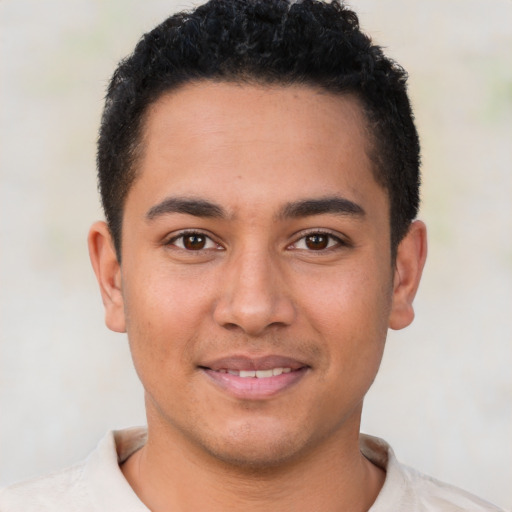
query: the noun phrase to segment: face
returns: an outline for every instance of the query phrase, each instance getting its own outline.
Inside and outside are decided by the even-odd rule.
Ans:
[[[275,465],[357,437],[362,401],[378,370],[388,328],[406,325],[404,293],[390,258],[389,204],[386,193],[373,179],[363,115],[357,100],[298,86],[268,87],[205,82],[186,86],[159,99],[148,112],[139,175],[127,197],[123,219],[122,264],[119,268],[103,227],[91,230],[91,255],[102,287],[108,324],[113,330],[127,331],[135,366],[145,389],[150,437],[178,440],[209,456],[240,465]],[[409,285],[407,299],[410,303],[419,275]],[[399,250],[397,266],[406,261]]]

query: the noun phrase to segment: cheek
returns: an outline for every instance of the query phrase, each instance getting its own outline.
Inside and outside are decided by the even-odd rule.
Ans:
[[[375,328],[380,331],[387,328],[387,322],[391,306],[391,294],[392,290],[391,279],[388,275],[372,271],[370,265],[359,265],[358,267],[336,269],[327,274],[322,272],[309,275],[302,287],[303,302],[310,315],[314,316],[324,328],[338,332],[348,331],[349,327],[357,331],[368,332]]]
[[[303,295],[307,305],[304,309],[311,325],[322,334],[329,357],[330,371],[341,371],[346,375],[353,375],[353,385],[366,385],[363,381],[370,379],[369,385],[378,369],[384,347],[391,304],[391,288],[390,279],[387,274],[360,270],[369,268],[367,265],[353,269],[333,272],[329,278],[316,280],[316,286],[307,286],[308,293]]]
[[[127,283],[123,288],[127,332],[135,365],[139,373],[148,370],[152,371],[160,368],[164,371],[175,371],[185,368],[193,355],[194,340],[198,331],[208,315],[209,301],[205,282],[156,271],[153,275],[144,275],[141,279]],[[138,275],[134,272],[130,275]]]

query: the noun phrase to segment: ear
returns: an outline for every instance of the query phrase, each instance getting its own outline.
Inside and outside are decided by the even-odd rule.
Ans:
[[[389,320],[389,327],[396,330],[401,329],[409,325],[414,319],[413,301],[417,291],[425,262],[427,253],[426,225],[420,221],[414,221],[411,225],[406,235],[400,243],[397,249],[393,288],[393,294],[391,312]]]
[[[105,322],[108,328],[117,332],[126,332],[125,324],[124,305],[122,290],[121,269],[116,254],[112,238],[108,227],[105,222],[96,222],[90,229],[88,237],[88,243],[90,259],[99,285],[105,310]]]

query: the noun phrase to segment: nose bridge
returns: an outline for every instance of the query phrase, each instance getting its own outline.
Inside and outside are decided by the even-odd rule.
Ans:
[[[217,322],[225,327],[237,326],[247,334],[258,335],[271,325],[287,325],[292,321],[294,314],[293,304],[287,294],[283,276],[280,267],[277,254],[273,254],[268,247],[247,244],[235,251],[229,257],[223,273],[219,299],[216,308],[215,314]]]

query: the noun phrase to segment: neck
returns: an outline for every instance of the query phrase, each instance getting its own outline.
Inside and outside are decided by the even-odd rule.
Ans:
[[[122,467],[124,475],[143,503],[154,512],[205,510],[212,512],[231,510],[243,510],[249,512],[276,510],[299,512],[317,510],[325,512],[347,510],[358,512],[367,512],[375,500],[383,484],[385,476],[384,471],[367,460],[359,451],[358,433],[332,439],[291,460],[274,467],[242,467],[222,462],[191,445],[187,439],[165,436],[159,430],[149,427],[147,444],[128,459]]]

